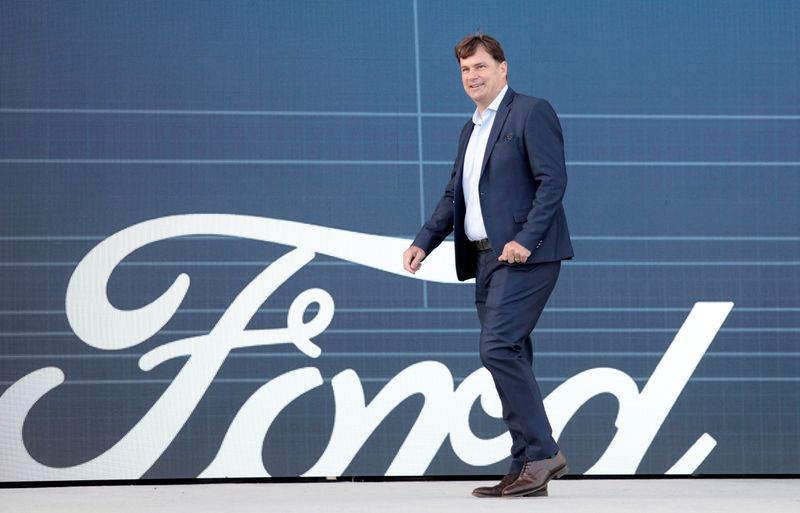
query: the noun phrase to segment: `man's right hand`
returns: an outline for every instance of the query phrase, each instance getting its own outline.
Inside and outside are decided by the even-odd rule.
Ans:
[[[412,245],[403,254],[403,265],[404,269],[412,274],[414,274],[420,269],[422,261],[425,259],[426,255],[425,251],[416,246]]]

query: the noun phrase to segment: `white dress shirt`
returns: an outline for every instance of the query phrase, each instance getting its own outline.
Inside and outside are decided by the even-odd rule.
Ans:
[[[479,183],[482,165],[489,137],[495,118],[496,112],[508,88],[507,84],[484,111],[482,117],[477,107],[472,118],[474,125],[465,153],[462,182],[463,192],[466,205],[466,213],[464,222],[465,232],[468,238],[473,241],[485,239],[487,235],[482,215],[479,192]]]

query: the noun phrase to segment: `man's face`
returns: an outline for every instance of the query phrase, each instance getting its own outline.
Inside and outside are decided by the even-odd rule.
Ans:
[[[507,62],[499,63],[493,59],[483,46],[479,46],[475,54],[460,60],[463,86],[467,94],[481,110],[485,109],[494,99],[507,83]]]

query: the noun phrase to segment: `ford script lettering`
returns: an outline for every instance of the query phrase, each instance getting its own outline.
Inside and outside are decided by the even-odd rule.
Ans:
[[[244,347],[290,345],[308,357],[308,365],[270,379],[246,400],[233,419],[215,457],[198,477],[269,477],[262,458],[262,445],[272,423],[292,401],[325,383],[319,370],[311,364],[323,351],[313,340],[327,329],[335,313],[335,299],[324,289],[312,288],[299,293],[290,304],[284,326],[268,329],[247,329],[248,323],[273,292],[320,253],[411,279],[455,284],[452,242],[445,242],[415,276],[404,273],[399,256],[410,240],[359,233],[281,220],[236,215],[200,214],[158,218],[129,227],[100,242],[78,263],[66,291],[66,313],[74,334],[91,347],[107,351],[134,347],[158,333],[174,317],[190,286],[190,276],[182,274],[152,302],[134,310],[119,310],[109,302],[106,291],[110,275],[123,259],[144,246],[175,237],[203,235],[238,237],[294,247],[268,266],[239,293],[207,334],[173,340],[142,354],[138,365],[144,373],[173,358],[189,357],[156,402],[118,442],[96,458],[68,468],[51,467],[30,457],[23,439],[23,423],[36,402],[66,380],[61,368],[43,367],[19,379],[0,396],[0,480],[139,479],[163,454],[192,414],[230,353]],[[340,476],[376,428],[405,398],[420,393],[425,403],[385,475],[423,475],[448,437],[456,456],[471,466],[489,465],[507,458],[510,439],[508,432],[487,440],[474,435],[467,419],[476,400],[487,416],[501,418],[500,403],[488,372],[479,367],[456,386],[449,368],[439,361],[417,361],[394,376],[368,404],[359,375],[350,368],[339,373],[330,382],[335,402],[335,416],[328,446],[304,476]],[[582,405],[599,394],[612,394],[618,402],[615,436],[587,474],[633,474],[697,366],[732,309],[731,302],[696,302],[647,382],[640,389],[629,375],[615,368],[592,368],[567,379],[544,399],[556,439]],[[666,473],[693,473],[717,444],[710,434],[703,432]],[[317,312],[305,315],[312,304]]]

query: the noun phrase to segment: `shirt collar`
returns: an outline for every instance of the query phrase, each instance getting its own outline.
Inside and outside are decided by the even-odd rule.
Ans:
[[[492,111],[494,114],[498,109],[508,89],[507,83],[504,87],[490,104],[484,112],[484,117],[488,116],[487,115],[487,111]],[[473,123],[477,125],[481,125],[484,119],[481,116],[477,107],[473,115]]]

